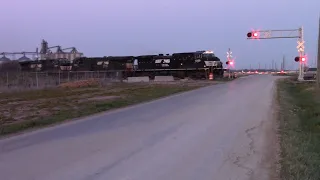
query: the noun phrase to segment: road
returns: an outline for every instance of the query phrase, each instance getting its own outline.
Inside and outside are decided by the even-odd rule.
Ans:
[[[258,75],[245,77],[223,84],[215,85],[177,95],[152,102],[100,114],[69,123],[0,140],[0,175],[2,180],[226,180],[269,179],[271,160],[271,152],[273,132],[272,127],[272,103],[274,83],[277,77],[266,75]]]

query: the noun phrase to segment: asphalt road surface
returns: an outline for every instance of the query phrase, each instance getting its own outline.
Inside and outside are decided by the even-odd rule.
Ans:
[[[101,114],[93,116],[66,124],[0,140],[0,180],[7,180],[239,180],[256,179],[263,180],[269,178],[271,161],[270,151],[271,147],[269,139],[273,136],[272,127],[272,104],[274,84],[276,77],[268,75],[257,75],[238,79],[229,83],[216,85],[177,95],[152,102]]]

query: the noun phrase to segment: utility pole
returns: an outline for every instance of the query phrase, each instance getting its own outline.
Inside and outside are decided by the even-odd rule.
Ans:
[[[318,48],[317,52],[318,50],[317,55],[317,76],[316,85],[319,90],[320,86],[320,15],[319,17],[319,22],[318,37]]]
[[[285,55],[283,55],[283,58],[282,67],[283,65],[282,70],[285,71]]]
[[[272,70],[274,70],[274,60],[272,60]]]

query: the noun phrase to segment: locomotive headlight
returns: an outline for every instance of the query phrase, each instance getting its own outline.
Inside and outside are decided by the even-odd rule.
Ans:
[[[214,52],[210,50],[208,50],[203,53],[205,54],[213,54]]]

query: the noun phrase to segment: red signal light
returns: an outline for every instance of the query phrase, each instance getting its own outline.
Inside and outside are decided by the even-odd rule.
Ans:
[[[231,60],[229,64],[232,65],[235,63],[232,61]]]
[[[252,31],[247,33],[247,38],[250,39],[258,39],[259,37],[259,31]]]
[[[306,61],[306,57],[304,56],[301,57],[297,56],[296,58],[295,56],[295,60],[294,58],[295,62],[300,62],[298,61],[305,62]]]

